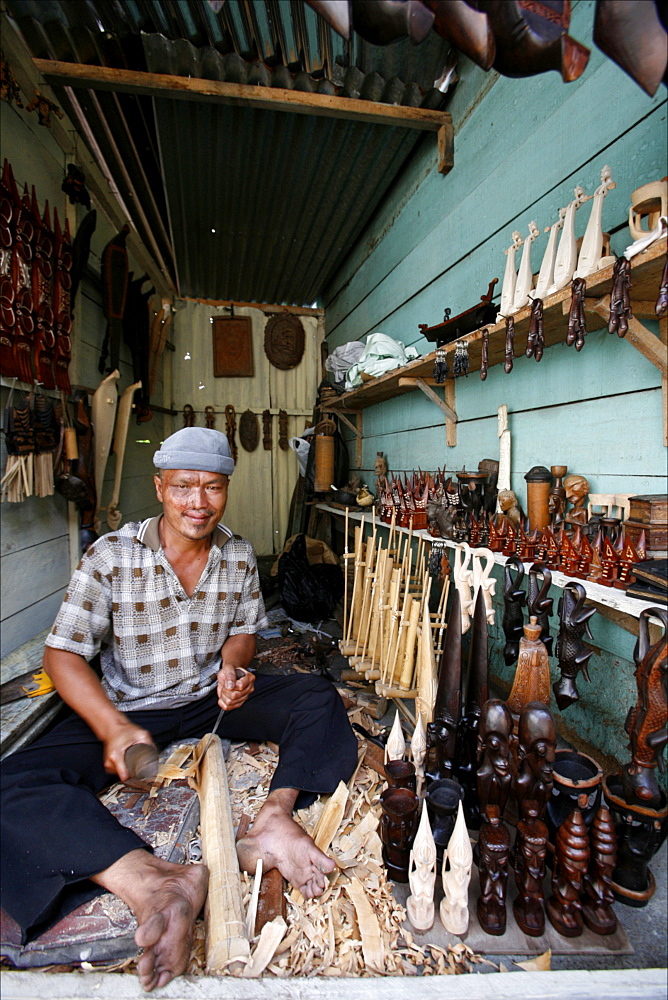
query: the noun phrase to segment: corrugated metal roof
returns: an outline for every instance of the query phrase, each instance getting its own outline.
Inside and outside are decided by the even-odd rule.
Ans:
[[[144,242],[170,275],[181,295],[204,298],[307,304],[314,302],[360,233],[422,135],[410,129],[223,105],[54,86],[58,100],[75,124],[84,118]],[[388,46],[372,46],[354,33],[349,43],[334,32],[300,0],[227,0],[218,13],[204,0],[7,0],[7,5],[34,57],[199,78],[310,90],[399,104],[439,107],[443,96],[431,86],[442,70],[449,48],[433,31],[419,47],[403,40]]]

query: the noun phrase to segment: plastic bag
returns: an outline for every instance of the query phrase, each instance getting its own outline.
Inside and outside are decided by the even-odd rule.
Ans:
[[[314,622],[331,618],[337,603],[344,591],[343,574],[340,567],[324,563],[311,566],[307,559],[305,534],[298,534],[289,550],[280,556],[278,566],[278,584],[281,603],[286,613],[292,618],[307,622]]]

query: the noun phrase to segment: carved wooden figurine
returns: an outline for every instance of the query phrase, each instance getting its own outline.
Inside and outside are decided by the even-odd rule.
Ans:
[[[548,832],[546,825],[538,818],[538,805],[528,800],[525,804],[525,817],[518,822],[516,839],[514,849],[514,871],[518,894],[513,903],[513,910],[517,924],[524,933],[532,937],[540,936],[545,930],[545,916],[543,908],[543,881],[545,874],[545,860],[547,848]]]
[[[587,523],[588,517],[585,504],[587,496],[589,493],[589,483],[583,476],[572,474],[565,477],[563,483],[567,501],[573,505],[571,509],[567,511],[564,520],[568,523],[576,525],[583,525]]]
[[[664,768],[662,752],[668,741],[668,701],[667,697],[668,675],[668,613],[665,609],[652,608],[641,611],[639,622],[639,636],[634,650],[635,672],[638,695],[636,706],[629,711],[625,725],[626,730],[629,735],[632,760],[622,768],[622,780],[625,798],[630,805],[635,803],[656,809],[661,805],[662,797],[655,775],[656,767]],[[664,628],[664,636],[651,647],[649,643],[649,616],[660,618]]]
[[[480,894],[477,904],[477,912],[479,923],[486,933],[497,936],[505,933],[506,923],[506,893],[510,847],[510,833],[501,819],[499,807],[494,804],[487,808],[486,817],[481,826],[478,843],[479,847],[478,863],[480,883]]]
[[[517,249],[522,246],[523,241],[519,231],[513,231],[512,236],[513,244],[505,251],[506,257],[506,261],[500,303],[500,311],[497,316],[497,323],[501,318],[511,316],[513,312],[513,306],[517,277],[515,262]]]
[[[428,742],[431,752],[426,776],[430,781],[450,777],[453,771],[456,752],[457,736],[461,712],[461,614],[459,593],[455,590],[449,614],[444,647],[439,668],[439,677],[434,710],[434,721],[427,726]]]
[[[468,892],[473,858],[471,845],[464,818],[463,808],[460,801],[455,826],[443,858],[442,877],[444,897],[440,905],[440,917],[445,930],[456,935],[465,935],[469,925]]]
[[[602,221],[602,211],[603,201],[608,191],[617,187],[612,180],[610,167],[606,165],[601,170],[601,183],[593,195],[591,211],[586,230],[582,242],[578,259],[577,269],[573,277],[586,278],[604,266],[606,262],[602,255],[603,242]]]
[[[411,893],[406,902],[408,918],[415,930],[420,933],[427,931],[433,926],[435,913],[434,900],[434,891],[436,876],[437,853],[425,802],[423,802],[420,822],[410,855],[409,872],[408,877]]]
[[[496,580],[490,575],[494,565],[494,556],[492,551],[485,547],[478,547],[472,553],[473,591],[477,598],[477,593],[482,592],[484,603],[486,619],[489,624],[493,625],[495,621],[495,612],[492,599],[496,589]]]
[[[585,190],[578,185],[574,190],[574,200],[570,202],[565,211],[564,216],[563,229],[555,259],[553,283],[548,290],[549,295],[565,287],[571,282],[577,263],[577,247],[575,233],[575,212],[586,200]]]
[[[617,927],[617,919],[612,908],[614,897],[611,885],[613,873],[617,863],[617,842],[613,820],[610,812],[605,806],[601,806],[595,816],[590,831],[590,856],[589,869],[584,881],[584,899],[582,903],[582,916],[587,927],[595,933],[602,935],[608,935],[614,933]]]
[[[504,370],[508,375],[513,369],[515,327],[513,316],[507,316],[506,321],[505,351]]]
[[[518,775],[515,784],[515,794],[521,815],[527,815],[527,802],[533,802],[536,809],[538,818],[542,819],[547,801],[552,793],[556,742],[556,728],[551,714],[546,705],[538,702],[532,702],[523,709],[519,722],[517,754]]]
[[[549,706],[550,698],[550,669],[546,647],[540,639],[541,627],[532,616],[529,623],[523,626],[524,636],[520,639],[517,665],[511,691],[506,703],[516,721],[529,703],[539,702]]]
[[[480,587],[476,600],[469,654],[464,711],[461,722],[461,737],[458,744],[458,778],[466,790],[465,804],[467,825],[476,829],[479,824],[478,800],[476,778],[479,723],[482,707],[488,700],[489,688],[488,653],[488,640],[483,591]]]
[[[498,699],[489,699],[483,706],[480,718],[478,734],[478,759],[477,784],[480,815],[485,815],[490,807],[497,807],[502,818],[512,782],[510,766],[510,744],[512,729],[512,717],[505,703]]]
[[[557,248],[557,240],[559,232],[563,227],[566,208],[559,209],[559,217],[558,221],[548,228],[550,233],[547,246],[544,253],[536,285],[535,293],[536,297],[544,299],[548,292],[554,281],[554,271]]]
[[[390,879],[404,883],[408,881],[408,871],[411,851],[417,823],[418,796],[408,788],[388,788],[380,796],[382,811],[380,827],[380,834],[383,847],[382,854]]]
[[[453,573],[455,587],[459,596],[459,604],[461,619],[461,634],[465,633],[469,629],[471,620],[471,613],[473,609],[473,596],[472,592],[473,572],[471,567],[472,551],[466,543],[458,543],[454,549],[454,556]]]
[[[519,645],[523,632],[523,608],[526,602],[526,594],[521,585],[524,578],[524,568],[520,559],[516,556],[510,556],[504,569],[504,585],[503,589],[504,609],[502,625],[506,642],[504,649],[504,658],[506,665],[510,666],[517,661],[519,653]]]
[[[535,222],[531,221],[529,225],[529,234],[524,241],[521,261],[516,280],[512,311],[515,313],[528,304],[530,293],[532,289],[532,272],[530,256],[531,252],[531,245],[541,233]]]
[[[399,760],[403,760],[406,747],[405,740],[399,716],[399,713],[397,709],[386,747],[386,757],[388,761]]]
[[[536,617],[537,621],[541,626],[541,632],[540,637],[546,648],[548,655],[552,655],[553,638],[550,634],[549,625],[549,618],[553,610],[553,599],[548,596],[552,578],[549,570],[540,563],[534,563],[529,570],[527,609],[529,616]]]
[[[586,592],[582,585],[572,581],[565,585],[558,607],[560,626],[555,648],[561,674],[560,680],[554,683],[553,688],[558,707],[562,711],[580,699],[576,682],[578,674],[581,670],[588,683],[590,679],[587,670],[587,664],[594,652],[583,643],[583,636],[592,637],[589,627],[589,621],[596,611],[594,607],[585,608]]]
[[[560,934],[569,937],[582,935],[583,927],[580,898],[583,880],[589,865],[590,852],[588,832],[581,813],[579,809],[575,809],[557,831],[552,882],[553,895],[547,900],[546,911],[551,923]]]
[[[422,786],[424,779],[424,764],[427,746],[426,735],[422,714],[418,710],[416,723],[411,741],[411,751],[417,779],[417,793],[421,796]]]

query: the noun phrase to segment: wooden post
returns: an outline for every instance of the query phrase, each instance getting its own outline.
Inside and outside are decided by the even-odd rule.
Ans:
[[[205,910],[206,942],[206,970],[208,974],[220,974],[227,970],[236,976],[241,974],[250,958],[250,947],[244,920],[240,873],[235,845],[235,839],[226,770],[221,741],[215,734],[199,767],[198,782],[201,816],[200,822],[203,860],[209,870],[209,887]],[[202,753],[210,737],[206,734],[196,748],[195,757]]]

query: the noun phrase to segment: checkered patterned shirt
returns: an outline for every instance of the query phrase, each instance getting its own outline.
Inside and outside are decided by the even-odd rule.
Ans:
[[[229,636],[254,633],[267,625],[255,557],[251,545],[219,524],[213,534],[207,563],[191,597],[187,595],[161,547],[158,530],[159,516],[140,522],[128,523],[118,531],[100,537],[87,551],[73,575],[46,645],[80,655],[89,660],[99,651],[103,686],[112,703],[126,711],[154,706],[162,708],[178,707],[209,692],[216,686],[216,676],[221,664],[221,647]]]

